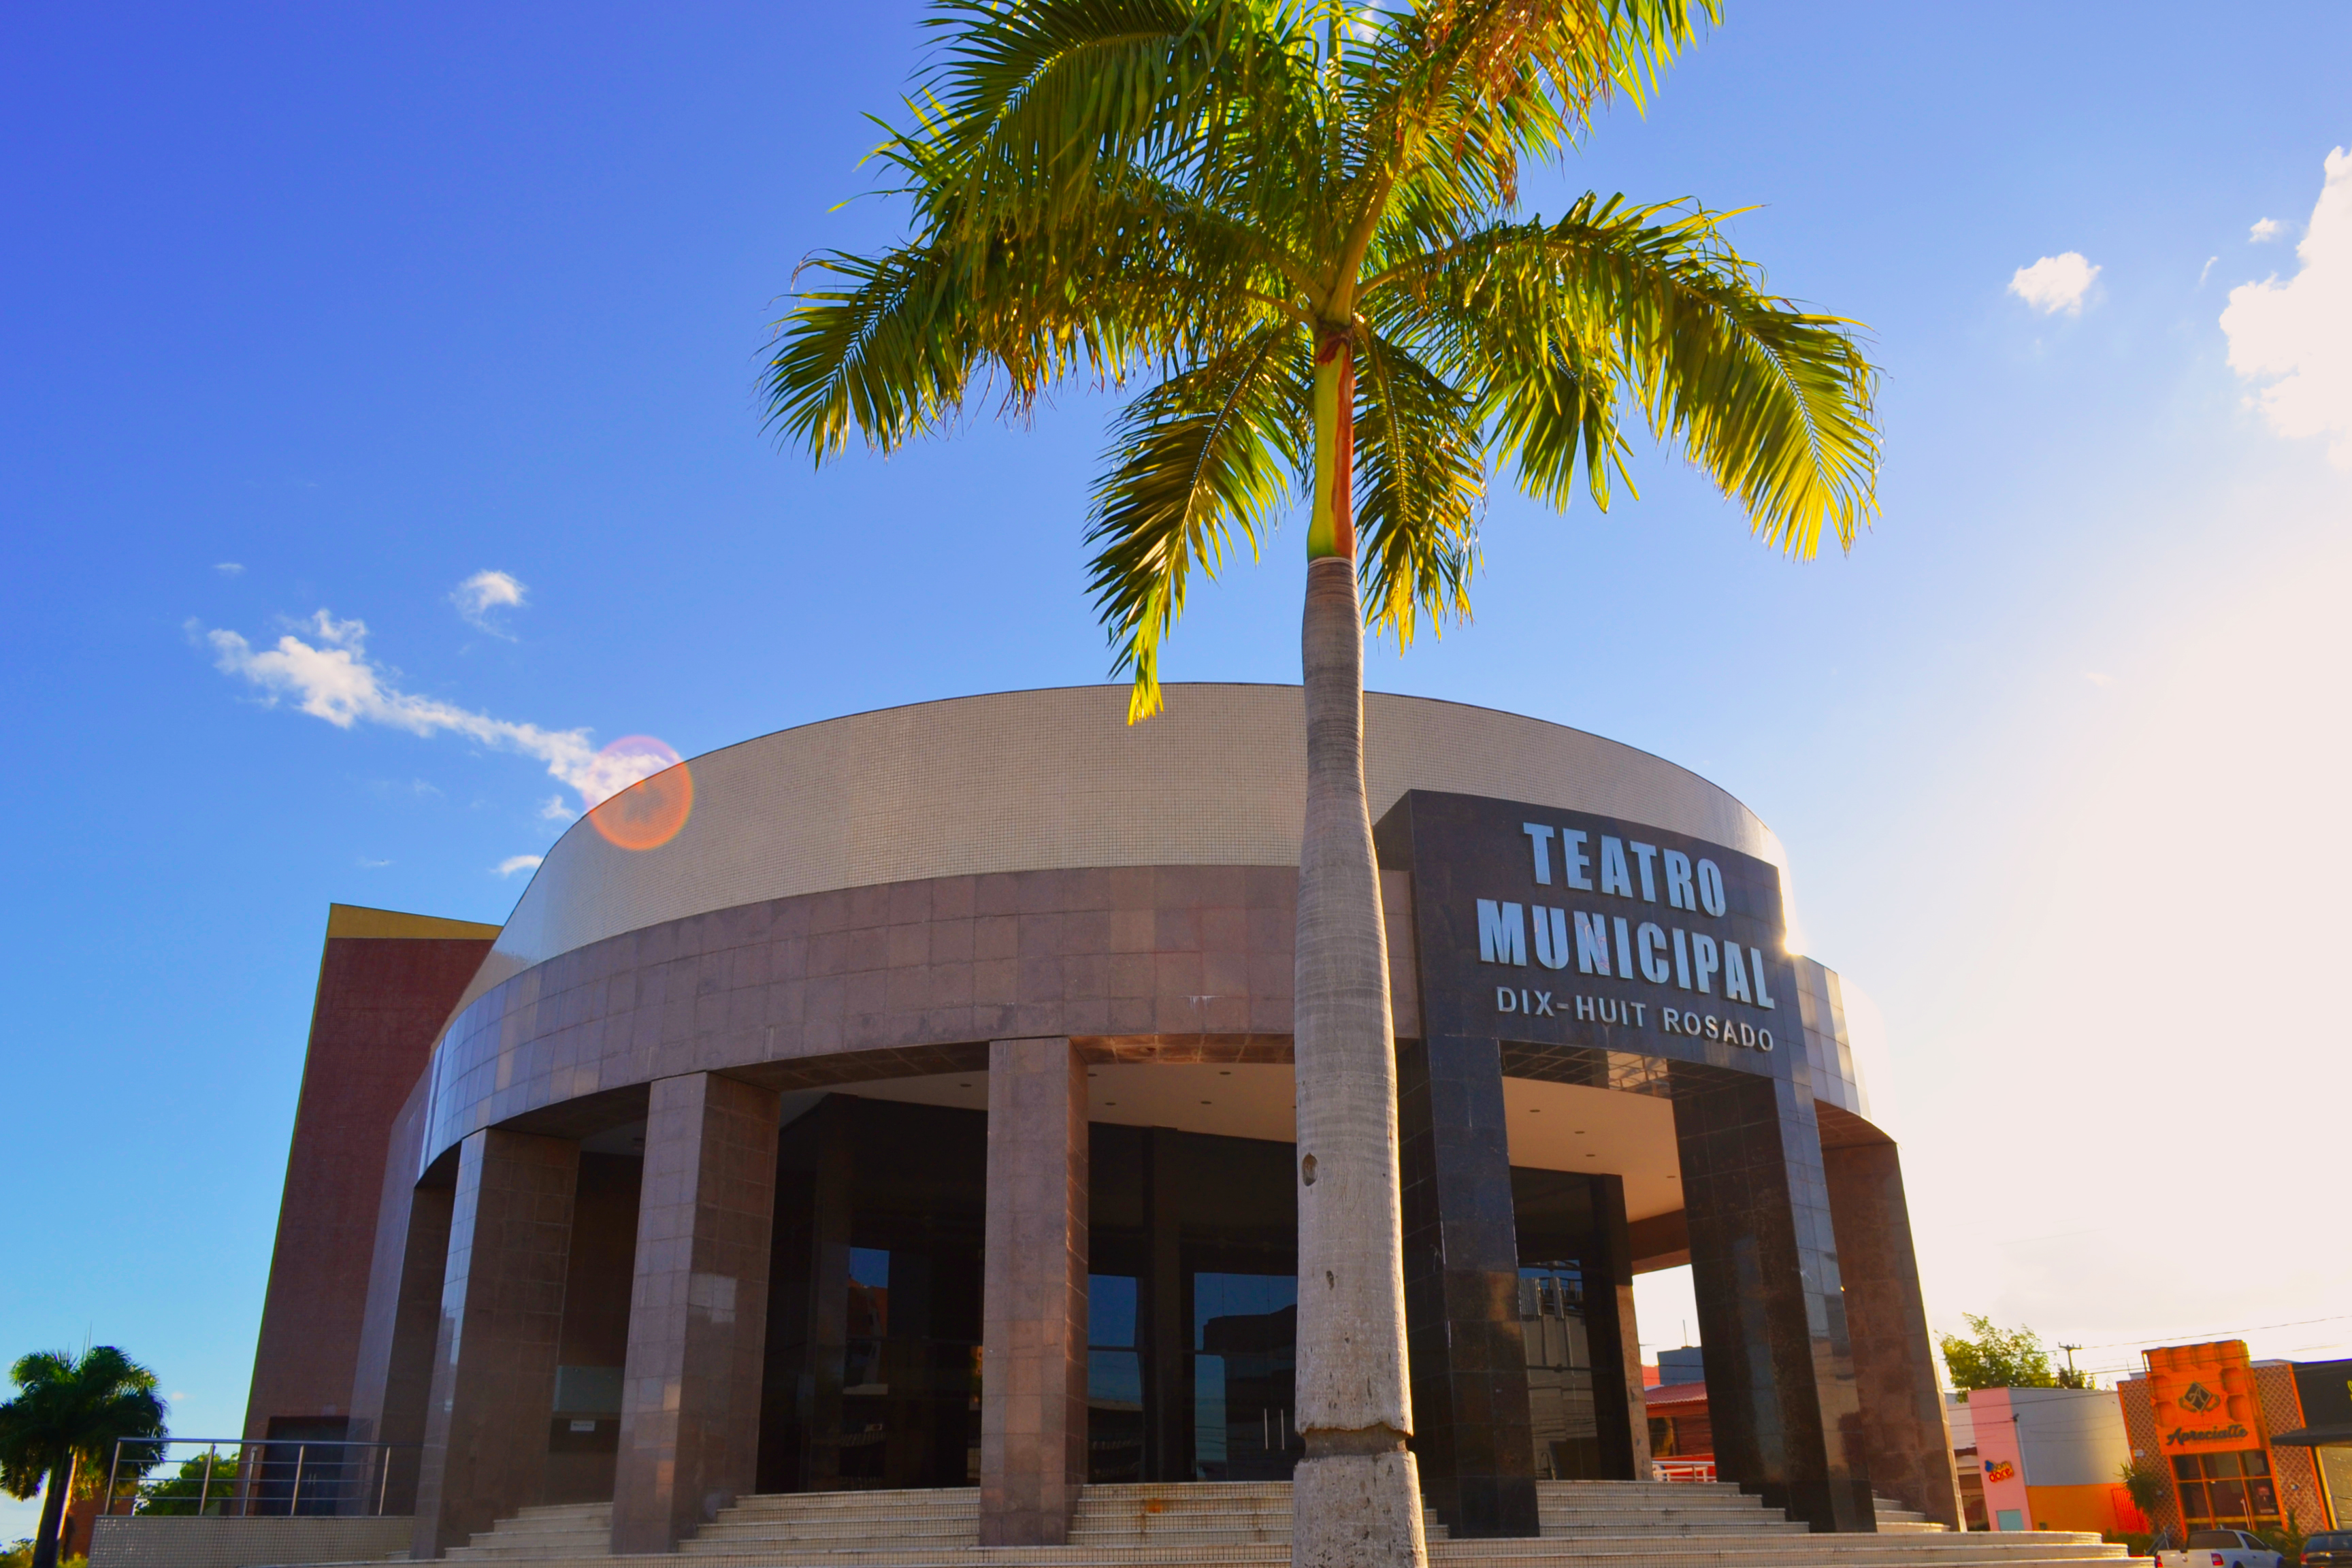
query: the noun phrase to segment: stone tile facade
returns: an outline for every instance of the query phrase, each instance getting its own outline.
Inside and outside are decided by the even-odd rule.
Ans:
[[[614,1552],[665,1552],[753,1486],[775,1182],[777,1092],[705,1072],[662,1079],[651,1086],[612,1524]]]
[[[265,1437],[271,1420],[304,1422],[317,1435],[319,1422],[349,1417],[369,1273],[380,1230],[382,1183],[394,1121],[426,1068],[436,1037],[491,945],[498,928],[334,905],[324,948],[248,1405],[247,1437]]]
[[[1533,1537],[1539,1533],[1528,1403],[1528,1362],[1518,1318],[1518,1258],[1499,1057],[1496,1041],[1442,1037],[1399,1047],[1399,1121],[1408,1338],[1418,1467],[1425,1495],[1456,1535]]]
[[[427,1409],[412,1556],[431,1559],[538,1500],[552,1405],[580,1150],[572,1142],[489,1129],[469,1135],[459,1151],[440,1317]]]
[[[1074,1037],[1116,1055],[1124,1041],[1288,1044],[1297,872],[1270,867],[1142,867],[950,878],[770,901],[681,920],[619,936],[550,961],[488,993],[454,1020],[434,1066],[425,1161],[469,1132],[588,1096],[685,1071],[730,1071],[782,1088],[798,1062],[873,1077],[893,1076],[887,1055],[995,1038]],[[1399,1033],[1419,1029],[1410,962],[1392,963]],[[1409,909],[1404,878],[1388,878],[1391,902]],[[953,1065],[899,1067],[898,1072],[961,1070]]]
[[[1935,1367],[1896,1146],[1857,1119],[1823,1106],[1821,1112],[1824,1169],[1843,1289],[1870,1482],[1875,1491],[1955,1530],[1961,1529],[1960,1502],[1949,1430]]]
[[[94,1568],[247,1568],[252,1564],[382,1562],[408,1549],[413,1523],[407,1517],[216,1517],[114,1516],[95,1519],[89,1560]]]
[[[980,1540],[982,1546],[1064,1545],[1079,1488],[1086,1480],[1087,1342],[1088,1137],[1085,1060],[1066,1037],[997,1040],[991,1047],[983,1327]]]
[[[1842,1281],[1812,1103],[1801,1082],[1694,1068],[1677,1073],[1675,1113],[1702,1341],[1706,1347],[1718,1470],[1822,1531],[1874,1530]]]

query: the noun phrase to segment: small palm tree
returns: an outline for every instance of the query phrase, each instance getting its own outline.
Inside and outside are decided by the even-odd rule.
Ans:
[[[2140,1459],[2126,1460],[2118,1468],[2118,1479],[2127,1492],[2131,1504],[2148,1522],[2151,1532],[2161,1528],[2158,1513],[2171,1499],[2171,1479],[2161,1462]]]
[[[782,324],[766,378],[772,427],[824,461],[856,435],[883,450],[948,425],[991,387],[1014,415],[1064,379],[1150,383],[1118,420],[1092,505],[1093,589],[1139,721],[1159,708],[1158,658],[1196,570],[1213,576],[1240,533],[1256,553],[1295,489],[1311,497],[1302,636],[1308,781],[1297,900],[1295,1035],[1299,1181],[1297,1563],[1423,1561],[1403,1331],[1394,1068],[1385,952],[1361,759],[1361,628],[1412,636],[1466,612],[1489,470],[1507,466],[1527,493],[1563,507],[1580,487],[1605,508],[1630,455],[1622,422],[1636,417],[1743,503],[1759,535],[1790,556],[1811,556],[1826,528],[1845,546],[1874,510],[1874,375],[1850,324],[1769,295],[1711,211],[1584,195],[1551,220],[1519,210],[1520,163],[1570,149],[1597,101],[1616,92],[1639,104],[1714,0],[1403,0],[1369,9],[1287,0],[941,0],[936,60],[877,153],[911,213],[908,238],[871,257],[833,253]]]
[[[21,1500],[45,1490],[31,1568],[56,1568],[63,1513],[78,1463],[92,1475],[109,1465],[115,1444],[124,1438],[161,1437],[165,1432],[166,1405],[155,1393],[157,1376],[111,1346],[97,1346],[81,1352],[37,1352],[21,1357],[10,1370],[18,1393],[0,1409],[0,1489]]]

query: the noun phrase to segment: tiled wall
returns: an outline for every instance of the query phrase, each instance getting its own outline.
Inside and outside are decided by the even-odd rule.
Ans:
[[[580,1153],[574,1142],[492,1129],[472,1135],[460,1152],[426,1423],[415,1551],[433,1557],[539,1499],[554,1388]]]
[[[1821,1530],[1869,1529],[1870,1508],[1855,1383],[1816,1117],[1802,1079],[1749,1078],[1717,1069],[1676,1068],[1675,1111],[1703,1342],[1708,1352],[1710,1405],[1719,1466],[1727,1476]]]
[[[777,1093],[707,1073],[657,1080],[651,1092],[632,1292],[612,1539],[617,1552],[665,1552],[754,1484],[777,1161]]]
[[[968,1067],[964,1062],[878,1061],[881,1057],[1003,1037],[1080,1037],[1113,1053],[1123,1037],[1268,1041],[1286,1052],[1291,1024],[1296,871],[1272,867],[1151,867],[960,877],[781,900],[674,921],[606,940],[538,966],[485,995],[455,1020],[433,1063],[425,1163],[474,1130],[590,1094],[688,1072],[722,1070],[791,1088],[790,1063],[830,1058],[834,1081]],[[1409,1036],[1420,1027],[1408,940],[1391,973],[1398,1031]],[[1382,879],[1392,933],[1408,926],[1409,880],[1397,872]]]
[[[1957,1473],[1922,1297],[1898,1152],[1892,1142],[1873,1140],[1824,1148],[1822,1152],[1860,1405],[1864,1443],[1873,1489],[1956,1530],[1962,1527]],[[1825,1116],[1822,1137],[1831,1137]]]
[[[1398,1054],[1403,1261],[1419,1471],[1431,1503],[1456,1537],[1534,1536],[1538,1532],[1528,1394],[1528,1360],[1517,1309],[1519,1262],[1497,1042],[1443,1037],[1402,1046]]]
[[[377,1518],[289,1517],[259,1518],[102,1517],[96,1520],[89,1560],[92,1568],[251,1568],[270,1564],[383,1561],[408,1549],[413,1522],[408,1517]]]
[[[383,1194],[382,1181],[393,1123],[425,1068],[436,1037],[490,946],[487,938],[329,935],[325,944],[244,1430],[247,1436],[266,1436],[271,1418],[348,1417]],[[457,922],[418,921],[431,930]],[[385,929],[390,917],[361,929]]]
[[[1085,1065],[1066,1037],[999,1040],[992,1045],[989,1076],[988,1205],[984,1258],[981,1542],[984,1545],[1061,1545],[1086,1472],[1087,1344],[1088,1139]]]

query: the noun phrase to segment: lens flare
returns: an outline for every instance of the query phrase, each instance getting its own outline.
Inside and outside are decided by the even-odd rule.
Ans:
[[[690,770],[672,748],[656,739],[643,735],[619,738],[598,753],[596,773],[619,787],[588,811],[588,820],[605,839],[626,851],[647,851],[669,843],[686,825],[693,807],[694,787]]]

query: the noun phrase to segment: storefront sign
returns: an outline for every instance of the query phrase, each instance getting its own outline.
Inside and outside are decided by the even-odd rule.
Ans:
[[[2242,1423],[2232,1422],[2223,1426],[2197,1428],[2174,1427],[2165,1434],[2164,1441],[2168,1446],[2184,1447],[2191,1445],[2242,1441],[2251,1438],[2249,1431]]]
[[[2259,1402],[2254,1395],[2249,1355],[2242,1341],[2227,1341],[2159,1349],[2147,1352],[2150,1399],[2160,1446],[2170,1453],[2243,1448],[2263,1443]]]

